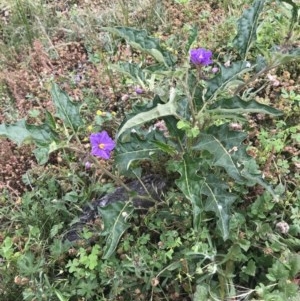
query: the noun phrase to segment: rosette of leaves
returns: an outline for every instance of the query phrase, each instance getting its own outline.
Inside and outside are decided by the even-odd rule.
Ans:
[[[122,174],[127,174],[136,169],[140,160],[158,158],[163,152],[168,156],[165,165],[169,171],[178,173],[176,185],[192,205],[194,227],[196,231],[209,210],[215,214],[218,233],[225,241],[229,236],[230,207],[238,197],[231,190],[232,185],[252,186],[259,184],[272,194],[274,199],[279,199],[272,189],[263,179],[262,174],[253,158],[247,154],[245,142],[248,133],[241,131],[236,131],[229,126],[231,121],[247,124],[247,114],[259,113],[274,116],[283,115],[277,109],[255,100],[255,91],[247,90],[248,84],[260,76],[279,65],[297,59],[296,53],[274,55],[276,61],[261,57],[256,61],[249,55],[255,46],[257,28],[262,21],[260,15],[264,9],[265,1],[254,1],[253,5],[243,13],[237,24],[237,34],[232,42],[237,59],[228,67],[220,65],[218,74],[207,76],[186,62],[175,67],[171,62],[172,55],[162,48],[157,40],[145,35],[145,31],[121,27],[104,29],[125,39],[131,46],[152,56],[159,63],[152,66],[134,65],[128,63],[120,63],[114,67],[150,92],[143,96],[145,105],[136,107],[133,113],[129,114],[117,132],[116,166]],[[162,119],[166,122],[170,135],[165,136],[152,126],[155,121]],[[244,81],[245,72],[250,80]],[[155,95],[151,99],[146,95]],[[189,46],[194,41],[189,39]],[[196,38],[193,32],[192,40]]]

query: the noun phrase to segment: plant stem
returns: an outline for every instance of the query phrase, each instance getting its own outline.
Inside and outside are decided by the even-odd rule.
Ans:
[[[95,164],[108,176],[113,180],[114,180],[116,184],[122,186],[126,191],[130,192],[131,190],[120,178],[116,176],[112,173],[106,168],[102,165],[100,163],[96,158],[90,155],[88,156],[88,160],[93,162]],[[66,146],[67,147],[63,147],[63,149],[68,149],[80,154],[85,155],[86,155],[86,151],[83,151],[79,149],[74,147]]]
[[[263,74],[268,72],[273,69],[276,68],[281,64],[279,63],[272,65],[268,67],[263,68],[262,70],[257,73],[244,83],[237,87],[237,88],[234,93],[234,95],[236,95],[240,92],[248,85],[252,82],[256,80],[257,78]]]

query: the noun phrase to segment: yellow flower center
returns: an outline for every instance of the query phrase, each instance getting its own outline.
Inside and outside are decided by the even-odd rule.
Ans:
[[[105,144],[101,143],[98,145],[100,149],[104,149],[105,148]]]

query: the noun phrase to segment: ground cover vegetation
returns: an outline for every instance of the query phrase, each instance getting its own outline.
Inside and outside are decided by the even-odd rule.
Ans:
[[[0,134],[1,138],[0,207],[0,290],[1,300],[209,300],[299,300],[300,258],[300,171],[299,148],[300,141],[299,32],[299,2],[291,0],[279,1],[248,0],[226,1],[176,0],[160,1],[57,1],[5,0],[0,3]],[[134,179],[140,179],[152,173],[168,182],[168,188],[161,200],[147,211],[135,209],[130,198],[99,208],[99,217],[84,229],[81,239],[75,243],[66,240],[65,236],[83,213],[85,205]],[[90,245],[89,240],[96,232],[99,236]]]

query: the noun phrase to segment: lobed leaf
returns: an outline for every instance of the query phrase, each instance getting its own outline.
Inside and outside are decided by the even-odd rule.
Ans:
[[[40,146],[33,150],[33,154],[34,154],[36,159],[38,163],[38,164],[42,165],[46,163],[48,163],[47,162],[49,158],[50,150],[48,146],[43,146],[45,147]]]
[[[52,124],[49,125],[49,120],[46,120],[46,123],[38,125],[27,124],[25,120],[23,119],[15,123],[10,125],[2,124],[0,126],[0,136],[4,136],[12,141],[16,143],[20,146],[23,142],[33,142],[37,147],[33,152],[39,164],[43,164],[48,161],[49,155],[52,151],[57,149],[57,147],[53,147],[59,139],[58,135],[53,129],[54,125]]]
[[[174,59],[170,53],[166,50],[161,47],[157,39],[149,37],[146,30],[138,30],[133,28],[125,27],[104,27],[102,29],[111,33],[119,36],[123,38],[133,47],[152,56],[159,62],[164,64],[165,66],[170,67],[174,65]]]
[[[188,200],[191,202],[193,210],[193,226],[196,232],[198,231],[200,226],[201,220],[201,215],[204,209],[203,206],[203,202],[201,192],[203,183],[202,179],[198,174],[198,170],[200,170],[201,165],[200,161],[192,158],[187,155],[185,155],[179,162],[175,161],[170,162],[169,167],[171,171],[177,172],[180,174],[180,178],[175,181],[176,184]]]
[[[237,197],[237,196],[233,194],[228,192],[229,186],[213,175],[211,174],[204,179],[204,183],[202,187],[201,193],[207,196],[205,201],[204,206],[205,211],[210,211],[214,212],[217,217],[218,217],[217,226],[224,240],[228,239],[229,235],[229,225],[230,211],[230,207],[233,203]]]
[[[276,109],[266,105],[260,103],[255,100],[245,101],[239,97],[235,96],[231,98],[221,99],[216,102],[209,108],[208,112],[213,113],[220,113],[237,114],[256,113],[260,113],[267,114],[275,116],[280,116],[284,113]]]
[[[288,30],[292,31],[297,23],[297,19],[299,18],[298,15],[298,11],[300,10],[300,6],[299,6],[294,2],[291,0],[280,0],[280,2],[284,2],[287,3],[292,6],[292,16],[290,25],[290,29]],[[299,21],[298,22],[299,24]]]
[[[145,74],[143,70],[137,64],[126,62],[120,62],[120,63],[116,65],[112,65],[112,68],[123,74],[132,78],[132,80],[140,82],[145,82]]]
[[[139,160],[148,159],[154,154],[159,152],[161,150],[161,146],[152,142],[158,140],[162,142],[164,141],[163,135],[157,131],[153,130],[152,132],[148,132],[130,133],[119,139],[116,150],[115,155],[115,163],[118,170],[121,174],[126,174],[130,168],[131,164],[135,161]]]
[[[242,58],[246,60],[247,54],[253,43],[256,39],[256,33],[258,25],[259,16],[263,8],[265,1],[263,0],[256,0],[250,8],[244,11],[242,17],[238,20],[237,25],[238,23],[237,30],[237,34],[233,41],[233,44],[237,49]]]
[[[244,73],[248,71],[247,64],[246,62],[234,62],[230,67],[220,66],[220,71],[218,75],[211,79],[207,81],[207,91],[205,95],[206,100],[208,100],[213,96],[214,96],[220,91],[225,89],[227,85],[228,85]]]
[[[35,150],[33,150],[33,152],[37,160],[38,164],[43,165],[41,164],[45,164],[48,161],[50,153],[58,149],[58,147],[56,143],[59,141],[59,137],[57,133],[56,132],[52,130],[52,125],[48,126],[48,121],[47,119],[47,123],[40,125],[34,125],[26,124],[26,128],[27,128],[31,135],[31,138],[36,145],[37,146]]]
[[[285,52],[281,50],[281,51],[272,52],[272,59],[275,64],[276,62],[276,65],[288,64],[294,61],[299,61],[300,59],[300,48],[291,48],[293,49],[288,49],[288,51],[286,54]]]
[[[58,134],[54,131],[52,129],[47,123],[39,125],[25,124],[26,128],[27,129],[36,145],[43,146],[49,146],[53,141],[57,141],[60,139],[59,138]]]
[[[224,168],[229,176],[241,184],[245,184],[251,186],[258,184],[262,186],[271,193],[275,200],[278,200],[278,197],[270,186],[263,181],[261,173],[254,159],[247,154],[246,147],[243,142],[247,136],[244,132],[232,131],[229,129],[227,124],[222,124],[224,125],[210,127],[207,132],[200,134],[198,141],[191,149],[198,150],[205,150],[213,155],[212,165]]]
[[[124,123],[117,134],[117,139],[127,130],[128,130],[139,125],[141,125],[154,119],[159,119],[166,116],[177,116],[177,112],[176,93],[175,89],[171,89],[169,101],[166,104],[162,104],[158,103],[152,108],[147,111],[142,112],[135,115]]]
[[[193,211],[193,219],[194,227],[196,231],[199,229],[201,221],[201,215],[203,211],[210,211],[214,212],[218,219],[217,226],[224,240],[228,239],[229,235],[229,227],[230,207],[236,198],[236,196],[228,192],[228,185],[213,175],[209,175],[205,177],[201,176],[201,163],[200,159],[193,159],[187,156],[185,156],[181,162],[173,162],[170,166],[172,170],[180,173],[180,178],[176,180],[176,184],[188,200],[192,203]]]
[[[52,99],[54,103],[56,110],[56,115],[64,122],[65,126],[71,128],[74,134],[75,133],[76,133],[79,127],[83,125],[83,122],[80,116],[79,107],[80,105],[72,102],[69,97],[65,92],[60,89],[58,85],[54,83],[52,86],[51,91]]]
[[[199,29],[196,27],[198,26],[194,26],[189,29],[189,34],[187,43],[185,49],[187,53],[194,42],[195,42],[197,38],[199,33]]]
[[[42,145],[40,146],[48,145],[54,141],[58,140],[59,138],[58,134],[54,131],[51,128],[47,123],[38,125],[27,124],[23,118],[14,124],[6,125],[8,124],[0,124],[0,136],[4,136],[19,145],[21,145],[25,140],[33,142],[37,145]]]
[[[217,128],[220,130],[219,134],[216,130],[212,130],[211,133],[201,133],[199,137],[198,141],[191,149],[198,150],[206,150],[212,154],[213,158],[212,165],[222,167],[226,170],[227,174],[237,181],[239,182],[243,182],[243,178],[240,173],[237,162],[232,156],[233,149],[241,147],[243,141],[247,136],[245,133],[241,132],[230,131],[221,126]]]
[[[3,136],[9,139],[14,142],[20,146],[24,141],[32,139],[31,138],[31,133],[27,130],[26,125],[26,123],[24,119],[18,121],[14,124],[0,124],[0,136]]]
[[[108,259],[114,252],[117,247],[119,241],[123,234],[130,226],[130,225],[127,221],[133,212],[135,208],[128,202],[124,203],[120,199],[119,202],[115,202],[103,207],[101,207],[97,210],[99,210],[103,220],[105,234],[107,235],[106,239],[106,243],[105,247],[103,251],[103,259]]]

